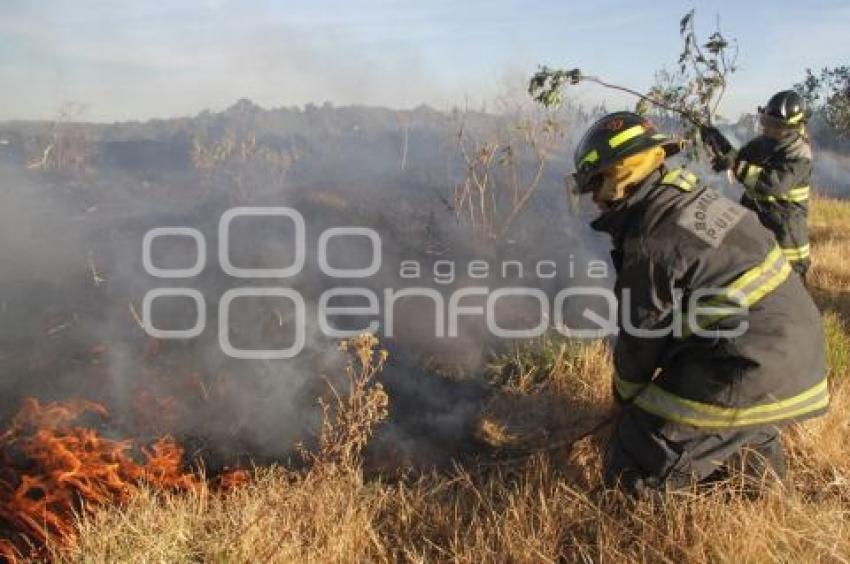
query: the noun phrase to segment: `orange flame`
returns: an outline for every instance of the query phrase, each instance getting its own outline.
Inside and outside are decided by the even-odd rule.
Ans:
[[[104,418],[109,415],[104,405],[82,400],[72,400],[42,405],[37,399],[26,399],[8,429],[0,436],[0,537],[10,537],[0,540],[0,556],[12,561],[24,551],[34,555],[49,542],[62,544],[72,542],[74,537],[74,511],[89,511],[99,505],[124,501],[142,484],[169,490],[185,490],[200,486],[201,480],[195,473],[184,471],[182,463],[183,450],[171,437],[164,437],[149,446],[138,449],[141,453],[135,457],[132,441],[103,438],[93,429],[76,423],[83,416]],[[222,485],[237,485],[248,478],[235,471],[232,477],[221,477]]]

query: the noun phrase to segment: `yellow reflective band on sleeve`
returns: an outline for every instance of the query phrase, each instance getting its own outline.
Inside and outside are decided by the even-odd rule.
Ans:
[[[759,194],[753,191],[746,191],[749,198],[762,202],[769,202],[773,203],[778,202],[784,202],[799,203],[807,201],[810,196],[810,186],[803,186],[789,190],[786,194],[768,195]]]
[[[790,261],[798,261],[806,259],[810,256],[810,243],[802,246],[794,248],[783,248],[782,251],[785,257]]]
[[[791,202],[801,202],[809,199],[810,195],[810,186],[806,185],[791,189],[785,196],[781,198]]]
[[[585,155],[580,161],[579,166],[580,166],[586,162],[591,164],[599,160],[599,154],[597,150],[592,150]]]
[[[621,398],[628,401],[642,391],[649,383],[636,383],[625,380],[616,375],[615,374],[614,381],[616,389]]]
[[[814,413],[829,406],[829,394],[827,381],[825,377],[816,385],[790,398],[748,407],[736,408],[722,407],[679,397],[653,384],[648,385],[633,401],[635,405],[648,412],[667,420],[698,427],[730,428],[764,424],[792,419]]]
[[[668,185],[676,187],[686,192],[691,192],[698,180],[694,174],[684,169],[672,169],[663,176],[660,183],[663,185]]]
[[[641,125],[635,125],[611,137],[608,142],[610,147],[614,148],[644,133],[646,129]]]
[[[787,120],[787,123],[794,125],[798,124],[803,118],[804,117],[804,113],[803,112],[799,112]]]
[[[745,187],[750,189],[754,188],[758,180],[763,168],[759,166],[751,164],[746,165],[744,177],[742,181]]]
[[[703,308],[713,307],[720,308],[726,307],[749,308],[778,287],[788,278],[792,270],[784,254],[784,250],[776,246],[767,256],[763,262],[741,275],[725,288],[722,292],[699,304]],[[719,312],[709,315],[704,315],[697,319],[700,329],[706,329],[731,314],[731,312],[723,313]],[[684,326],[682,329],[680,339],[690,337],[693,333],[693,329],[688,324],[687,319],[683,319]]]

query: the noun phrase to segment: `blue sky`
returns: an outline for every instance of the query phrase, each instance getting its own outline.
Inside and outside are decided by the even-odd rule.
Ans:
[[[84,119],[104,121],[192,115],[205,108],[220,110],[245,96],[266,107],[329,101],[339,105],[358,103],[406,108],[426,103],[442,108],[467,103],[477,106],[500,96],[520,96],[523,82],[541,63],[579,68],[614,82],[645,90],[657,68],[672,67],[679,49],[678,18],[695,6],[699,33],[706,38],[719,14],[724,35],[737,38],[740,47],[739,68],[721,112],[733,118],[763,102],[773,92],[801,79],[805,68],[850,63],[850,3],[826,0],[757,2],[707,1],[686,2],[564,1],[371,1],[315,0],[310,2],[243,0],[140,1],[118,0],[0,0],[0,119],[53,117],[66,101],[85,103]],[[575,94],[589,104],[605,99],[611,109],[625,106],[627,100],[592,87],[582,85]]]

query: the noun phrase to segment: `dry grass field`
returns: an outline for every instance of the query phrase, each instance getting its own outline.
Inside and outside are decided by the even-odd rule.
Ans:
[[[662,501],[634,501],[600,486],[600,453],[605,433],[586,438],[568,450],[561,438],[588,428],[608,412],[611,369],[607,348],[600,342],[578,344],[548,339],[495,359],[490,369],[500,389],[480,423],[481,440],[490,450],[457,463],[453,470],[388,477],[364,472],[361,453],[370,434],[394,400],[373,384],[383,359],[372,341],[357,342],[351,374],[355,393],[329,407],[320,450],[305,469],[261,468],[247,484],[221,492],[202,487],[179,495],[143,490],[125,503],[80,516],[76,541],[66,548],[51,547],[54,559],[70,562],[421,562],[429,561],[480,562],[850,562],[850,201],[816,199],[811,220],[814,268],[810,279],[812,291],[822,309],[828,336],[833,404],[828,416],[788,428],[783,437],[789,455],[790,477],[787,486],[770,488],[755,496],[733,480],[705,490],[674,493]]]

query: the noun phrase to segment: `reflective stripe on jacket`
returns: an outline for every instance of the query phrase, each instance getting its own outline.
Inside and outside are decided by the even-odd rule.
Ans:
[[[745,187],[742,204],[755,212],[763,224],[774,233],[786,257],[799,272],[805,273],[810,264],[810,249],[808,237],[808,206],[811,193],[810,180],[812,169],[812,155],[810,146],[800,134],[792,133],[786,141],[780,141],[764,136],[756,137],[739,151],[733,171],[736,177]]]
[[[615,243],[612,254],[617,272],[616,292],[620,303],[620,331],[614,351],[615,393],[649,413],[667,420],[698,427],[723,428],[764,425],[816,416],[826,410],[829,400],[825,376],[825,347],[819,312],[798,276],[791,276],[791,267],[775,239],[753,213],[709,188],[701,187],[693,174],[680,168],[653,174],[627,201],[595,220],[593,227],[611,234]],[[699,334],[687,327],[678,333],[661,330],[674,325],[676,307],[687,310],[691,303],[717,308],[697,317]],[[738,327],[744,321],[747,330],[735,337],[723,332]],[[695,299],[702,290],[713,290],[708,299]]]

